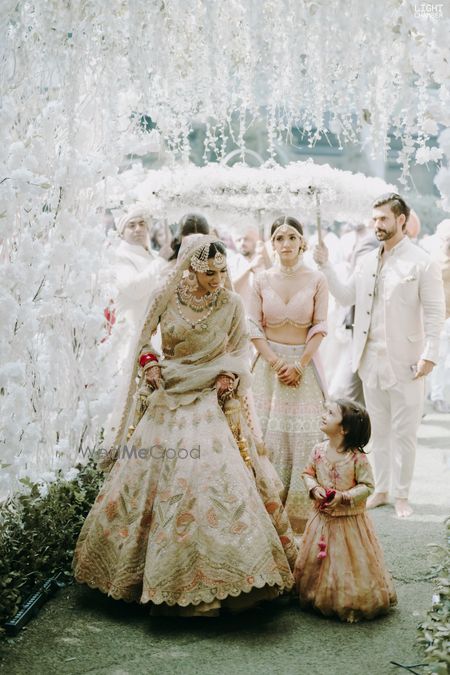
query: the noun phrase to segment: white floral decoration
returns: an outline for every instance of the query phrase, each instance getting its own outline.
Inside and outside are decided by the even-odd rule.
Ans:
[[[416,162],[419,164],[424,164],[430,162],[436,162],[443,157],[443,153],[442,149],[438,147],[433,147],[423,146],[418,148],[416,152]]]
[[[415,16],[413,3],[388,0],[365,4],[362,14],[359,0],[331,3],[324,0],[232,0],[223,3],[198,0],[61,2],[57,0],[4,0],[0,5],[0,148],[0,352],[0,392],[2,415],[0,442],[0,497],[25,481],[39,479],[45,471],[69,470],[80,457],[79,450],[94,444],[111,406],[112,383],[109,377],[107,343],[101,344],[103,313],[111,293],[100,273],[109,252],[95,210],[110,204],[111,194],[120,194],[125,206],[136,199],[142,182],[142,197],[151,208],[163,209],[171,193],[178,205],[212,197],[214,208],[221,209],[224,196],[238,215],[251,206],[265,212],[282,205],[314,218],[313,200],[305,194],[309,184],[320,187],[324,218],[360,217],[370,198],[385,187],[332,172],[318,174],[313,164],[303,171],[290,167],[277,177],[266,167],[255,177],[238,168],[225,173],[213,169],[206,189],[201,186],[193,172],[186,187],[181,180],[178,195],[167,173],[150,177],[161,184],[155,197],[145,190],[147,180],[141,166],[120,174],[125,153],[129,162],[150,152],[165,153],[168,162],[189,164],[190,133],[198,121],[207,127],[203,161],[222,160],[235,145],[244,158],[247,131],[261,118],[267,125],[269,156],[274,163],[280,140],[290,140],[293,127],[301,129],[311,146],[331,131],[341,143],[370,142],[375,152],[386,152],[390,130],[402,138],[403,180],[407,181],[410,162],[427,155],[428,136],[450,124],[450,72],[449,19]],[[443,164],[435,180],[447,209],[450,205],[449,142],[441,134]],[[157,133],[145,134],[139,116],[146,114],[158,125]]]
[[[443,162],[437,173],[434,181],[441,195],[441,204],[442,208],[450,213],[450,129],[446,129],[439,135],[439,144],[443,157]]]
[[[130,190],[130,194],[156,216],[178,215],[188,210],[196,209],[206,213],[229,214],[243,218],[249,215],[263,215],[279,212],[295,212],[302,222],[314,223],[316,219],[316,191],[319,195],[321,215],[327,222],[340,221],[357,222],[368,218],[372,201],[382,193],[394,190],[395,186],[388,184],[381,179],[332,168],[328,164],[320,165],[310,161],[294,162],[285,167],[273,165],[256,169],[240,165],[232,168],[215,164],[200,168],[194,166],[148,172],[146,178]]]

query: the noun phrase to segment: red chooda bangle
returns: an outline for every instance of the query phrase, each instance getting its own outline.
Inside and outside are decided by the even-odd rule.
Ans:
[[[145,353],[140,356],[139,361],[139,365],[143,368],[149,363],[153,361],[154,362],[158,363],[158,359],[155,354],[149,353]]]

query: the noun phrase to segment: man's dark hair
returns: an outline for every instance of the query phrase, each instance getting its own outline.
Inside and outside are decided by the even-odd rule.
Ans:
[[[402,229],[405,230],[406,226],[410,213],[411,209],[406,203],[404,199],[397,193],[386,193],[377,198],[372,204],[372,208],[376,208],[387,204],[396,217],[398,217],[403,214],[405,217],[405,222]]]

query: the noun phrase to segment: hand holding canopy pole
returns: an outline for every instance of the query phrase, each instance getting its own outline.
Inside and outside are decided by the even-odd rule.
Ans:
[[[322,231],[321,218],[320,195],[320,190],[317,188],[314,189],[316,208],[316,224],[317,230],[318,244],[321,246],[323,243]]]
[[[320,188],[313,186],[309,186],[308,191],[310,195],[314,195],[316,210],[316,226],[317,232],[318,244],[320,247],[323,243],[322,229],[321,218],[320,195]]]

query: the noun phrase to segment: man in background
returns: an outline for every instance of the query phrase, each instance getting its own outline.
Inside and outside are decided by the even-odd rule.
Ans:
[[[409,501],[409,491],[413,476],[417,439],[417,431],[423,410],[425,377],[430,373],[438,360],[439,340],[444,321],[445,311],[442,278],[439,266],[419,247],[410,241],[406,233],[406,225],[410,210],[403,198],[395,192],[380,196],[373,204],[372,217],[376,236],[381,246],[361,257],[356,265],[354,273],[346,283],[341,282],[328,262],[328,251],[324,244],[317,246],[314,253],[315,259],[327,278],[331,292],[342,305],[355,305],[352,367],[354,371],[358,371],[363,383],[364,396],[372,425],[373,453],[376,491],[368,502],[368,508],[374,508],[388,503],[392,475],[397,516],[404,519],[413,513]]]
[[[145,317],[148,305],[153,296],[161,274],[167,264],[164,259],[151,250],[148,215],[139,207],[134,207],[118,221],[117,230],[120,237],[120,242],[116,250],[113,265],[114,284],[117,292],[114,302],[115,319],[112,334],[117,344],[117,363],[122,364],[127,357],[129,349],[133,344],[138,335],[142,323]]]
[[[420,242],[423,247],[440,266],[443,280],[446,306],[446,316],[445,325],[440,337],[439,360],[430,377],[430,398],[435,411],[442,414],[450,414],[450,405],[446,398],[445,386],[450,384],[450,259],[450,219],[446,219],[437,225],[435,233]]]
[[[263,243],[260,239],[258,229],[254,226],[248,226],[235,238],[237,253],[230,261],[230,273],[234,289],[242,298],[245,310],[247,311],[251,297],[253,286],[254,275],[259,272],[271,266],[271,261]]]

